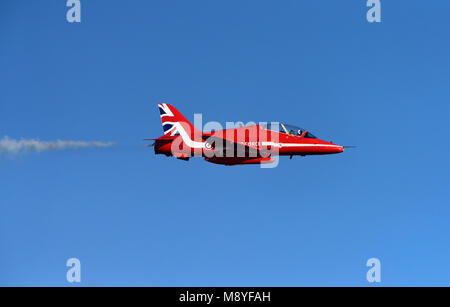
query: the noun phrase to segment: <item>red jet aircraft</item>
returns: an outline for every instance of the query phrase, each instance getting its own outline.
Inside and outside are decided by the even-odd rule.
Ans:
[[[180,159],[187,160],[191,157],[204,157],[206,161],[213,163],[227,165],[259,164],[274,162],[273,156],[294,156],[319,155],[340,153],[344,151],[344,147],[328,142],[319,139],[306,130],[298,127],[280,123],[262,123],[249,126],[243,126],[235,128],[209,132],[203,132],[197,129],[174,107],[166,103],[158,104],[164,135],[156,139],[145,139],[155,141],[153,145],[156,154],[163,154],[167,156],[174,156]]]

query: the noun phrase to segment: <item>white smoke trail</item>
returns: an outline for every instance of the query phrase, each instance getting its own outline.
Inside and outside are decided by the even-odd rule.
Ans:
[[[108,147],[114,144],[110,142],[106,143],[97,141],[88,142],[84,141],[66,141],[62,140],[52,141],[41,141],[38,139],[19,139],[21,140],[10,139],[7,135],[0,140],[0,153],[8,153],[13,154],[23,152],[33,151],[40,152],[50,150],[55,150],[74,149],[90,147]]]

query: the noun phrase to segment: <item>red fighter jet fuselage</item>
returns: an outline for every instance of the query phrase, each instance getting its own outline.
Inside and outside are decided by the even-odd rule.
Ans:
[[[164,135],[156,139],[146,139],[156,141],[153,145],[156,154],[163,154],[167,156],[174,156],[180,159],[187,160],[192,157],[202,157],[209,162],[227,165],[274,163],[273,156],[292,156],[320,155],[342,153],[345,147],[328,142],[319,139],[306,130],[301,128],[281,123],[264,123],[210,132],[204,132],[197,129],[173,106],[164,103],[158,104]]]

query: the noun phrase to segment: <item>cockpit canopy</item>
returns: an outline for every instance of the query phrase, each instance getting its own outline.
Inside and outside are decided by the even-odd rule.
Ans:
[[[302,136],[306,138],[311,138],[315,139],[318,137],[316,137],[308,131],[307,130],[300,127],[287,124],[279,123],[278,124],[272,123],[271,123],[260,124],[262,128],[267,130],[276,131],[287,134],[295,136]]]

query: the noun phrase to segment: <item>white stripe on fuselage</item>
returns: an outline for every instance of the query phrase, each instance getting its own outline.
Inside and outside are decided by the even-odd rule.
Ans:
[[[193,141],[185,130],[179,122],[172,123],[176,128],[178,132],[181,136],[183,140],[184,143],[188,146],[192,148],[205,148],[205,146],[206,142],[201,142]]]
[[[188,146],[192,148],[205,148],[205,146],[206,142],[201,142],[193,141],[185,130],[179,122],[166,122],[164,123],[172,124],[176,127],[176,131],[179,133],[182,138],[184,143]],[[264,142],[261,142],[262,146],[286,147],[332,147],[336,148],[341,147],[337,145],[325,144],[309,144],[287,143]]]
[[[340,147],[339,145],[323,144],[309,144],[305,143],[301,144],[297,143],[283,143],[265,142],[261,142],[262,146],[266,146],[283,147],[306,147],[310,146],[329,147]]]

